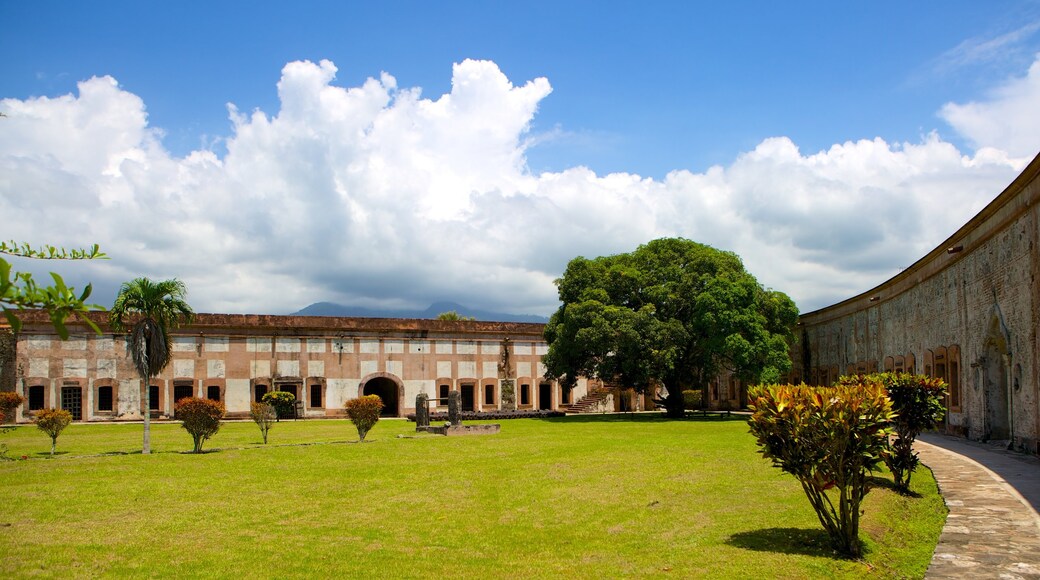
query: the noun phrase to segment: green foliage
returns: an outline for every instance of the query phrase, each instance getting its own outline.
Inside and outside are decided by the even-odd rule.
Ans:
[[[453,311],[442,312],[437,315],[436,319],[444,321],[472,321],[476,320],[475,317],[469,317],[460,315],[457,311],[451,310]]]
[[[686,390],[682,392],[683,402],[683,406],[685,410],[696,410],[701,408],[702,402],[702,392],[699,390]]]
[[[380,414],[384,406],[381,398],[376,395],[367,395],[348,401],[345,406],[347,416],[356,427],[359,435],[359,439],[362,443],[369,430],[378,422]]]
[[[271,404],[277,412],[278,420],[283,417],[289,417],[294,413],[294,409],[296,398],[292,393],[285,391],[273,391],[264,394],[262,398],[262,402]]]
[[[225,416],[226,410],[224,404],[218,401],[194,397],[186,397],[176,402],[175,411],[176,417],[182,421],[182,427],[192,435],[194,443],[194,453],[201,453],[203,442],[218,432],[221,425],[221,419]]]
[[[268,441],[268,433],[272,426],[277,419],[277,413],[273,405],[265,402],[252,402],[250,406],[250,415],[253,420],[261,431],[263,442],[266,445]]]
[[[868,475],[881,465],[888,443],[888,424],[893,418],[891,404],[883,387],[874,381],[855,385],[816,388],[803,385],[777,385],[754,387],[750,392],[752,415],[748,422],[763,455],[777,467],[798,479],[820,522],[829,535],[835,549],[852,556],[860,555],[859,526],[860,504],[869,490]]]
[[[54,455],[58,436],[72,421],[72,416],[70,412],[64,409],[43,409],[35,412],[33,421],[37,428],[47,434],[52,439],[51,455]]]
[[[15,332],[21,328],[21,321],[14,310],[40,308],[48,312],[52,324],[62,340],[68,338],[68,331],[64,322],[73,315],[100,335],[100,330],[86,314],[92,309],[99,309],[99,306],[85,303],[93,289],[89,283],[80,294],[72,287],[67,286],[60,275],[52,272],[53,285],[43,286],[36,283],[31,273],[14,271],[6,259],[0,258],[0,309]],[[62,260],[107,259],[96,244],[87,250],[76,249],[68,250],[48,245],[38,249],[23,243],[0,241],[0,254],[33,259]]]
[[[544,328],[549,349],[544,361],[549,379],[558,379],[566,386],[573,386],[580,375],[647,392],[662,383],[670,393],[665,401],[670,417],[683,415],[682,391],[705,384],[723,368],[732,369],[744,382],[757,382],[763,377],[779,377],[790,370],[788,347],[798,312],[793,302],[783,293],[764,289],[743,265],[737,255],[684,239],[658,239],[639,247],[635,252],[591,259],[575,257],[557,283],[561,305]]]
[[[25,402],[25,398],[16,392],[10,391],[0,392],[0,423],[4,422],[5,417],[9,416],[13,417],[13,411]]]
[[[183,283],[175,279],[155,282],[143,277],[124,283],[121,287],[109,316],[109,323],[113,330],[122,331],[131,319],[135,320],[126,339],[128,353],[144,385],[149,383],[150,377],[158,376],[168,364],[172,355],[172,346],[169,339],[169,330],[181,323],[189,324],[194,319],[194,312],[185,300],[187,291]],[[144,410],[143,454],[150,454],[150,413]]]
[[[913,451],[913,444],[917,436],[925,430],[934,428],[942,420],[945,413],[944,401],[947,385],[942,379],[906,373],[879,373],[863,377],[841,377],[838,383],[852,385],[867,382],[880,383],[885,389],[892,404],[892,408],[896,415],[894,422],[896,438],[892,443],[890,452],[885,456],[886,465],[892,473],[897,487],[905,492],[909,490],[911,476],[919,463],[918,455]]]

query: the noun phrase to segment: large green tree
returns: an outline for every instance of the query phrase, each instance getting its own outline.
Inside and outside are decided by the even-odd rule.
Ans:
[[[143,454],[150,454],[150,413],[148,401],[150,378],[158,376],[171,360],[172,348],[168,331],[182,323],[187,324],[193,320],[194,312],[185,300],[187,292],[183,282],[173,279],[156,282],[142,277],[123,284],[111,310],[109,319],[110,325],[115,331],[123,331],[129,322],[134,321],[127,336],[128,352],[145,388],[143,411],[144,419]]]
[[[678,237],[651,241],[630,253],[589,259],[578,257],[570,262],[563,276],[556,281],[562,305],[552,316],[544,331],[549,348],[544,360],[547,378],[560,380],[564,388],[572,388],[580,376],[597,378],[642,392],[653,392],[662,385],[668,391],[664,401],[669,417],[683,416],[682,390],[707,389],[708,382],[725,369],[747,382],[775,382],[791,368],[788,350],[798,312],[792,300],[783,293],[763,288],[744,267],[738,255]]]

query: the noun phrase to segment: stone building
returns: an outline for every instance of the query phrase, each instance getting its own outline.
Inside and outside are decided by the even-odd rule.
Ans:
[[[799,339],[792,354],[796,369],[792,380],[826,385],[842,374],[891,370],[921,373],[942,378],[950,385],[945,429],[978,440],[1003,442],[1016,449],[1036,453],[1040,429],[1038,390],[1040,383],[1040,256],[1040,155],[997,198],[938,247],[893,278],[868,291],[837,304],[800,316]]]
[[[70,410],[76,420],[139,420],[145,399],[155,418],[171,417],[175,401],[190,395],[224,401],[230,416],[247,416],[250,403],[271,390],[291,391],[296,397],[298,413],[305,417],[341,417],[346,400],[373,393],[383,398],[386,416],[401,416],[414,411],[416,395],[421,392],[440,400],[437,409],[446,408],[448,391],[460,391],[464,411],[559,409],[586,394],[586,382],[565,394],[556,382],[545,381],[541,357],[547,349],[540,324],[394,319],[200,314],[192,325],[172,331],[173,359],[160,377],[153,379],[146,394],[127,355],[123,334],[95,334],[73,323],[70,340],[60,341],[43,312],[29,312],[23,318],[24,325],[17,337],[8,333],[0,358],[0,387],[22,393],[28,399],[16,419],[26,421],[31,410],[58,406]],[[97,314],[95,320],[104,328],[104,315]]]

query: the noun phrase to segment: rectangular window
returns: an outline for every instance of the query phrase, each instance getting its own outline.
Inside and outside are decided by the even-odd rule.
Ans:
[[[97,391],[98,401],[97,406],[99,412],[111,412],[113,409],[113,388],[110,386],[100,386]]]
[[[207,387],[207,399],[219,402],[221,400],[220,391],[220,387],[216,385],[211,385]]]
[[[149,411],[160,411],[160,390],[159,386],[155,385],[150,385],[149,390]]]
[[[267,393],[268,389],[267,385],[260,384],[254,385],[254,398],[255,402],[259,403],[263,402],[263,396]]]
[[[445,406],[449,403],[447,401],[450,389],[450,385],[440,385],[439,390],[439,399],[436,405]]]
[[[45,406],[45,395],[44,386],[40,385],[29,386],[29,411],[43,410]]]
[[[522,384],[520,391],[520,405],[530,405],[530,384]]]
[[[485,387],[484,405],[494,405],[494,385],[488,383]]]
[[[310,407],[322,407],[322,384],[311,384],[310,387]]]
[[[189,398],[194,396],[192,383],[174,383],[174,401],[177,402],[184,398]]]

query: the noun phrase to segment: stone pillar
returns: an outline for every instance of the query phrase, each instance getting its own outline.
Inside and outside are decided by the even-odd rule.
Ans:
[[[457,426],[461,425],[461,391],[450,391],[448,398],[448,419],[452,426]]]
[[[419,393],[416,398],[415,413],[416,431],[424,431],[429,427],[430,423],[429,398],[427,394],[423,393]]]

